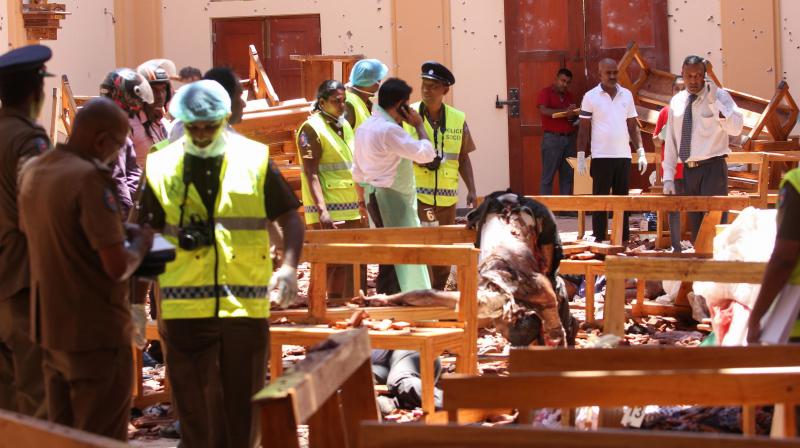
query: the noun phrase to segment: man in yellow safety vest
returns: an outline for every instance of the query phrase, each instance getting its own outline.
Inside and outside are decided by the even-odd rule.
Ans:
[[[159,306],[161,336],[166,348],[167,371],[180,424],[182,445],[195,447],[256,446],[258,433],[250,399],[264,384],[269,346],[269,289],[277,288],[281,307],[294,300],[297,290],[296,268],[302,247],[303,227],[297,211],[299,204],[288,184],[270,162],[267,147],[230,131],[227,126],[231,111],[231,97],[217,81],[201,80],[186,86],[177,92],[170,105],[170,114],[183,122],[186,135],[148,157],[146,179],[138,215],[139,222],[150,224],[178,247],[176,260],[168,264],[159,281],[162,297]],[[273,274],[269,247],[268,220],[278,223],[283,231],[284,251],[283,266]]]
[[[443,102],[445,96],[455,82],[454,74],[441,63],[428,61],[421,66],[422,83],[421,87],[422,101],[410,105],[423,117],[426,130],[437,152],[437,157],[433,162],[423,165],[415,164],[414,168],[417,193],[419,218],[422,226],[450,225],[455,224],[459,174],[467,187],[466,203],[468,207],[475,207],[477,197],[472,167],[469,154],[476,149],[465,119],[465,113]],[[437,289],[444,289],[450,272],[450,267],[433,267],[432,272],[432,288]],[[412,136],[417,137],[416,129],[406,124],[405,128]]]

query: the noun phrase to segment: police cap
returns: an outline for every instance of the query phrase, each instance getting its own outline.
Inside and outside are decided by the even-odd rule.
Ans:
[[[422,64],[421,71],[421,77],[423,78],[435,80],[441,82],[447,86],[452,86],[455,82],[455,78],[451,71],[443,65],[434,61],[429,61]]]
[[[50,48],[42,45],[29,45],[12,50],[0,56],[0,76],[28,72],[35,72],[44,77],[53,75],[46,72],[44,63],[52,58],[52,52]]]

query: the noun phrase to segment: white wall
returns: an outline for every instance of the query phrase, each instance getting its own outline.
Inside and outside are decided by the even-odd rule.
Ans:
[[[701,56],[711,61],[716,75],[723,81],[723,52],[720,22],[721,18],[720,0],[668,0],[670,67],[672,73],[680,73],[683,59],[689,55],[696,55]]]
[[[477,148],[471,158],[478,194],[483,195],[509,187],[509,163],[507,110],[494,108],[495,95],[507,96],[504,9],[502,0],[451,0],[452,46],[453,71],[457,81],[453,88],[453,105],[466,113],[468,124]],[[458,206],[463,206],[466,190],[462,181],[460,189],[461,197]]]
[[[212,66],[211,19],[224,17],[320,14],[322,49],[323,54],[363,54],[367,57],[381,59],[391,67],[392,55],[391,0],[288,0],[284,1],[266,0],[257,0],[242,2],[210,2],[195,0],[163,0],[164,56],[173,60],[178,67],[189,65],[195,66],[204,71]]]
[[[53,50],[53,57],[47,65],[48,71],[56,76],[47,79],[45,87],[47,101],[40,116],[40,122],[49,132],[50,128],[52,105],[52,89],[60,86],[62,74],[67,74],[74,95],[97,95],[100,83],[108,72],[115,68],[115,39],[112,15],[114,9],[113,0],[61,0],[71,14],[61,22],[62,29],[58,30],[58,40],[40,42]]]
[[[8,48],[8,25],[7,12],[8,14],[7,4],[8,0],[0,0],[0,54],[6,52]]]
[[[781,77],[789,83],[790,91],[794,91],[794,98],[800,97],[800,3],[796,0],[781,0],[780,4],[781,26],[780,35],[781,54],[782,58]]]

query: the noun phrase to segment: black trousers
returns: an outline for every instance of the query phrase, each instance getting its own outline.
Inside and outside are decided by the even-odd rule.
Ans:
[[[269,325],[267,319],[243,318],[206,318],[202,319],[174,319],[162,320],[160,330],[166,349],[167,375],[171,386],[174,403],[181,426],[181,445],[190,448],[201,447],[253,447],[259,445],[258,415],[250,398],[265,385],[269,343]]]
[[[683,195],[690,196],[707,196],[722,195],[724,196],[728,194],[728,175],[726,159],[720,157],[693,168],[684,165],[683,177],[684,183],[684,190]],[[691,231],[693,244],[696,239],[702,220],[705,214],[702,212],[691,212],[687,214],[689,230]],[[723,223],[725,220],[725,215],[723,215]]]
[[[590,174],[593,181],[592,185],[593,195],[627,195],[629,191],[631,164],[631,158],[595,158],[591,159]],[[607,240],[608,212],[592,212],[592,225],[593,235],[597,242]],[[625,213],[623,221],[623,240],[627,241],[629,237],[629,214]]]

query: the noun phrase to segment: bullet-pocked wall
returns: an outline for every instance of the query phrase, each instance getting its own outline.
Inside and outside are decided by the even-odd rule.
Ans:
[[[683,59],[687,56],[692,55],[701,56],[711,61],[718,77],[723,78],[723,58],[720,0],[668,0],[668,27],[670,51],[670,71],[674,73],[680,73]]]
[[[451,0],[452,58],[453,70],[457,80],[453,93],[453,104],[467,114],[467,121],[477,149],[471,156],[478,194],[483,195],[509,187],[508,118],[506,108],[496,109],[494,105],[496,94],[505,99],[507,92],[504,9],[502,0]],[[466,187],[461,182],[459,207],[465,204]]]
[[[162,0],[164,51],[164,56],[173,60],[178,67],[192,65],[204,71],[212,67],[212,43],[211,18],[313,14],[320,14],[322,49],[323,54],[361,54],[386,61],[392,61],[391,0],[297,0],[285,1],[263,0],[238,1]]]
[[[7,0],[0,0],[0,52],[5,52],[9,48],[8,35],[8,7]]]
[[[780,18],[779,23],[781,59],[781,78],[786,80],[794,94],[794,98],[800,98],[800,2],[796,0],[781,0],[780,5]]]

